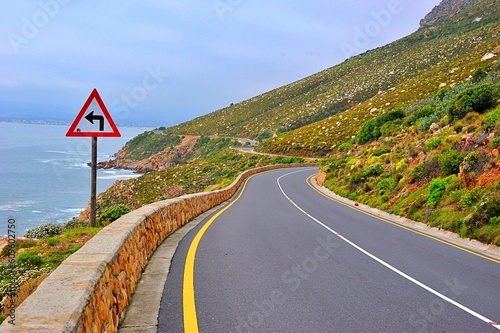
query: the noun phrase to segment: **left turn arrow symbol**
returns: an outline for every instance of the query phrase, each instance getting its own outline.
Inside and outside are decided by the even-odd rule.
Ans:
[[[94,120],[98,120],[99,122],[99,131],[104,131],[104,117],[101,115],[94,115],[94,111],[92,111],[84,117],[91,123],[94,124]]]

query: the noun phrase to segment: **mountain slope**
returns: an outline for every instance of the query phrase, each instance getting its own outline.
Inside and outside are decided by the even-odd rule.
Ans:
[[[485,0],[474,3],[454,16],[443,20],[436,25],[419,31],[401,40],[387,46],[357,57],[351,61],[366,62],[371,55],[378,60],[372,71],[380,70],[383,65],[388,73],[393,68],[397,68],[394,72],[405,76],[398,84],[382,91],[342,114],[332,116],[324,120],[303,127],[268,141],[262,149],[269,152],[303,155],[328,155],[338,145],[346,141],[350,141],[365,121],[388,111],[405,107],[434,94],[439,90],[470,79],[470,75],[477,69],[490,66],[498,59],[498,55],[486,60],[483,58],[487,53],[498,52],[500,29],[499,21],[500,13],[497,0]],[[372,76],[365,67],[356,79],[364,83],[366,78]],[[387,61],[391,56],[395,57],[388,67]],[[343,77],[342,83],[352,79]]]
[[[255,138],[262,134],[271,134],[286,132],[342,112],[360,104],[375,96],[382,91],[387,91],[432,69],[437,65],[451,62],[456,58],[485,45],[495,39],[492,35],[482,41],[470,40],[474,35],[464,36],[472,31],[483,31],[479,35],[486,37],[487,33],[483,33],[486,26],[498,21],[499,16],[497,0],[476,1],[464,9],[462,7],[468,2],[463,0],[445,1],[436,8],[434,16],[441,15],[439,19],[431,19],[434,25],[424,28],[409,36],[384,47],[373,50],[306,78],[242,102],[230,106],[168,129],[172,133],[181,134],[206,135],[216,133],[223,135]],[[443,13],[457,14],[453,17],[442,18]],[[475,21],[478,16],[481,20]]]

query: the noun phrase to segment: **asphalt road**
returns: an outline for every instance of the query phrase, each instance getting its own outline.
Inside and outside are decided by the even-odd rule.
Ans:
[[[385,332],[498,332],[500,328],[489,322],[500,321],[500,265],[498,261],[488,259],[410,231],[354,210],[320,194],[306,182],[316,171],[313,167],[272,171],[252,177],[238,197],[220,215],[210,217],[190,232],[181,242],[173,259],[161,303],[158,332]]]

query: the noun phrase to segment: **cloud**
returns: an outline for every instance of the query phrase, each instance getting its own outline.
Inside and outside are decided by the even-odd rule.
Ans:
[[[92,89],[97,86],[106,103],[112,104],[142,85],[149,68],[158,68],[170,74],[130,111],[121,113],[120,121],[125,123],[143,120],[149,123],[181,122],[310,75],[341,62],[346,56],[341,47],[342,43],[353,43],[357,29],[365,29],[374,19],[373,12],[385,10],[394,0],[354,0],[349,2],[318,0],[306,2],[297,0],[264,2],[216,0],[200,1],[158,1],[126,2],[115,0],[105,1],[39,0],[35,1],[14,1],[4,4],[0,16],[0,90],[4,93],[0,97],[0,110],[22,115],[27,104],[44,111],[47,105],[54,106],[51,110],[62,118],[71,120]],[[400,0],[401,12],[392,16],[390,24],[359,48],[359,52],[382,45],[416,30],[419,20],[440,0],[423,0],[419,2]]]

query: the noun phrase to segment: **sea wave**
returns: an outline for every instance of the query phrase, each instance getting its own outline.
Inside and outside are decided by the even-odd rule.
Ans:
[[[19,202],[12,202],[2,205],[0,205],[0,211],[12,211],[16,212],[19,211],[24,208],[28,207],[34,203],[34,201],[23,201]]]
[[[60,211],[64,213],[76,213],[78,214],[86,208],[69,208],[67,209],[61,209]]]
[[[68,166],[68,168],[73,170],[78,169],[85,169],[90,167],[86,164],[88,163],[73,163],[72,165]]]
[[[74,151],[65,151],[51,150],[47,150],[43,152],[48,153],[53,153],[69,155],[81,155]]]

